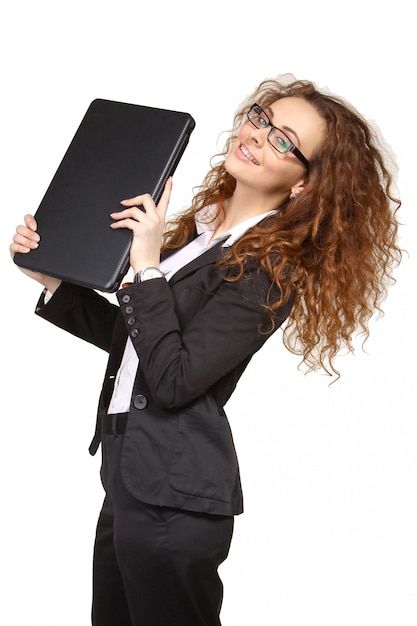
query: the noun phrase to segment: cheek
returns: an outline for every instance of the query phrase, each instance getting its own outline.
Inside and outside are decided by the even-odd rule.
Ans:
[[[272,188],[280,189],[284,188],[291,187],[299,176],[296,175],[294,168],[283,160],[279,161],[270,159],[272,160],[264,161],[263,176],[264,183]]]
[[[271,155],[267,155],[263,163],[264,167],[265,175],[268,176],[272,183],[274,183],[278,186],[292,187],[294,185],[302,179],[304,170],[302,166],[288,154],[284,155],[276,155],[273,152]]]
[[[231,175],[234,176],[234,170],[232,160],[233,160],[230,154],[225,158],[224,165],[226,171]]]

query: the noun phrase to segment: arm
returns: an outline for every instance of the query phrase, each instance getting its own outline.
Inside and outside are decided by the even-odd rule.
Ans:
[[[157,279],[131,286],[118,294],[121,309],[128,332],[139,355],[141,367],[148,386],[155,401],[164,408],[175,408],[190,402],[208,390],[217,382],[234,370],[241,371],[250,358],[263,344],[271,334],[269,318],[266,312],[259,303],[260,298],[266,298],[270,280],[265,275],[258,274],[255,264],[248,272],[249,277],[232,283],[220,280],[217,288],[194,318],[181,329],[176,312],[174,298],[169,284],[163,279]],[[291,307],[289,303],[281,308],[276,319],[275,331],[287,316]],[[270,332],[259,332],[260,324]],[[128,303],[122,302],[127,295],[130,299]]]
[[[191,402],[229,374],[226,386],[230,388],[254,353],[261,347],[271,333],[269,316],[259,302],[266,300],[270,287],[270,279],[260,271],[256,261],[247,270],[248,276],[232,284],[220,279],[197,314],[187,323],[180,322],[177,316],[175,297],[169,284],[163,279],[156,279],[133,285],[118,293],[119,302],[127,331],[139,356],[141,369],[155,402],[165,408],[175,408]],[[157,207],[149,196],[140,196],[123,202],[125,210],[111,216],[115,219],[114,228],[129,228],[133,233],[130,255],[130,263],[135,272],[149,265],[158,266],[162,231],[171,188],[170,180]],[[291,307],[290,302],[277,313],[275,331],[286,318]],[[270,333],[260,332],[259,326],[270,329]],[[278,298],[276,291],[268,297]],[[136,206],[143,205],[145,213]]]
[[[36,311],[38,315],[73,334],[105,350],[109,350],[112,331],[118,307],[112,304],[92,290],[87,289],[63,283],[60,279],[22,268],[18,268],[25,274],[42,285],[54,295],[47,305],[44,304],[44,296],[40,298]],[[16,252],[27,254],[39,245],[40,237],[37,231],[37,224],[35,218],[31,215],[25,215],[24,224],[17,226],[10,248],[10,252],[12,259]]]
[[[36,314],[66,331],[104,350],[109,352],[113,330],[119,307],[113,304],[93,290],[63,282],[48,303],[44,306],[42,296],[36,309]]]

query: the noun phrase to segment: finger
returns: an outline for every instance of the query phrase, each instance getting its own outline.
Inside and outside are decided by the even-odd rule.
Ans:
[[[164,218],[167,210],[172,189],[172,177],[169,177],[166,182],[163,192],[157,207],[150,193],[121,201],[122,206],[129,207],[124,211],[116,212],[110,214],[113,219],[123,219],[127,217],[130,217],[135,220],[145,222],[147,217],[153,218],[157,216],[157,220]]]
[[[33,215],[29,214],[27,214],[24,216],[24,220],[26,225],[30,230],[35,231],[37,230],[37,224],[36,220]]]
[[[10,245],[9,249],[11,257],[13,258],[16,253],[21,253],[25,254],[31,251],[31,249],[25,246],[16,244],[17,243],[14,243]]]
[[[139,220],[139,219],[145,215],[146,215],[144,211],[137,206],[135,206],[137,205],[125,208],[119,211],[115,211],[110,214],[124,218],[130,217],[130,218]]]
[[[119,222],[123,220],[132,220],[132,228],[136,224],[141,221],[145,221],[147,218],[146,213],[145,213],[136,207],[133,207],[120,211],[109,214],[111,218]]]
[[[129,207],[140,206],[144,206],[150,202],[148,201],[153,201],[153,200],[150,194],[141,194],[143,195],[139,195],[132,198],[122,200],[121,203],[124,206]]]
[[[39,234],[37,232],[33,230],[29,227],[21,225],[20,225],[16,228],[16,232],[13,238],[18,237],[19,239],[19,243],[25,243],[20,240],[23,238],[29,240],[33,242],[39,242],[40,238]]]
[[[17,234],[15,234],[13,238],[13,243],[20,246],[24,246],[26,248],[30,249],[34,249],[38,247],[38,241],[30,239],[21,235]]]
[[[118,221],[116,221],[110,224],[111,229],[118,229],[125,228],[129,229],[133,232],[137,231],[138,229],[139,224],[140,223],[135,220],[129,219],[121,219]],[[118,218],[113,218],[116,219]]]
[[[25,254],[36,248],[38,244],[34,242],[29,242],[26,238],[22,241],[18,240],[14,240],[12,244],[11,244],[9,248],[10,254],[13,259],[15,253],[19,252]]]
[[[146,205],[152,206],[154,203],[151,194],[143,194],[132,198],[122,200],[120,203],[127,207],[131,207],[140,205],[146,208]],[[168,205],[172,189],[173,184],[171,175],[167,180],[165,184],[163,193],[158,204],[158,208],[160,207],[166,212]]]

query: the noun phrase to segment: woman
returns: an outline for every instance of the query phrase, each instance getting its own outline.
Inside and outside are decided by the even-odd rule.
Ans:
[[[321,93],[308,81],[265,80],[236,113],[233,130],[218,163],[209,172],[189,209],[166,227],[165,219],[172,186],[170,179],[157,207],[148,194],[122,201],[122,211],[112,214],[114,229],[127,228],[133,232],[130,260],[135,279],[118,291],[119,308],[93,291],[22,269],[46,288],[37,308],[38,315],[109,352],[109,360],[100,398],[96,433],[90,448],[93,454],[102,445],[102,479],[106,494],[97,529],[94,560],[93,624],[97,626],[218,626],[223,588],[216,569],[228,554],[233,528],[233,516],[243,512],[238,464],[224,407],[251,357],[286,319],[284,345],[301,355],[306,367],[337,375],[334,359],[343,346],[351,350],[355,332],[368,333],[368,320],[379,307],[391,278],[391,270],[400,259],[395,214],[400,204],[391,193],[392,178],[372,132],[361,116],[341,100]],[[34,217],[26,215],[25,224],[17,227],[10,252],[28,252],[40,244]]]

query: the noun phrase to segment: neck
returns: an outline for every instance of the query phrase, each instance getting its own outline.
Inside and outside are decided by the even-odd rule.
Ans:
[[[215,236],[219,235],[249,218],[266,213],[272,210],[276,210],[285,200],[285,195],[281,200],[277,202],[277,197],[272,198],[264,197],[259,197],[258,193],[255,197],[251,197],[251,195],[245,192],[239,192],[236,190],[227,202],[224,219],[220,225],[216,228]]]

